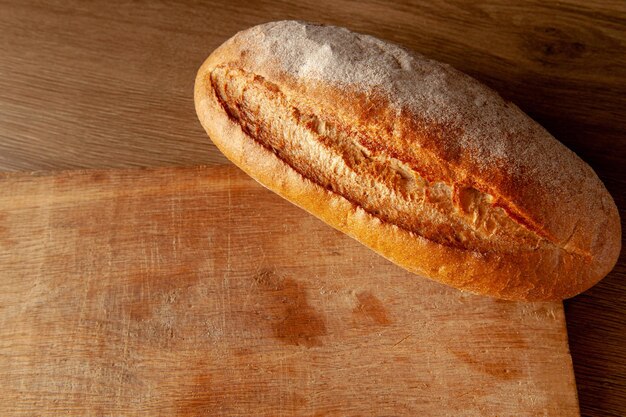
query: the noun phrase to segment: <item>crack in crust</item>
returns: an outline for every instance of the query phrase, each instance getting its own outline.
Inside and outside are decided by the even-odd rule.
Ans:
[[[442,245],[484,253],[490,252],[509,253],[537,249],[551,243],[500,208],[493,196],[462,184],[449,184],[422,176],[418,166],[412,161],[405,161],[391,155],[375,143],[386,140],[342,121],[335,115],[326,113],[297,97],[291,97],[276,85],[255,74],[221,65],[212,70],[207,81],[226,114],[251,138],[270,151],[305,178],[344,198],[377,218]]]

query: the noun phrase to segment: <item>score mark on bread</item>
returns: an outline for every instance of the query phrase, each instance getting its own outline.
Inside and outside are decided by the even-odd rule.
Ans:
[[[338,28],[286,21],[267,23],[237,34],[211,55],[197,75],[195,94],[197,113],[208,134],[227,157],[264,185],[409,270],[465,290],[501,298],[529,300],[557,299],[572,296],[593,284],[611,269],[619,252],[619,221],[614,203],[591,169],[526,115],[485,86],[451,68],[377,39]]]
[[[384,137],[369,138],[367,132],[360,132],[334,115],[319,115],[296,97],[287,98],[278,87],[259,76],[239,70],[219,67],[210,72],[210,82],[224,111],[251,138],[269,150],[306,179],[344,198],[376,217],[434,242],[467,250],[489,251],[494,250],[510,252],[524,248],[531,250],[543,243],[541,237],[509,217],[503,209],[492,204],[493,197],[469,187],[452,187],[438,180],[428,181],[420,175],[419,166],[415,162],[391,156],[384,146],[371,146],[375,143],[385,143]]]

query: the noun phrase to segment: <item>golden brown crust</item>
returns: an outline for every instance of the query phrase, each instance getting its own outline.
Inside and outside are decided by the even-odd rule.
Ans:
[[[460,289],[501,298],[521,300],[546,300],[567,298],[587,289],[611,270],[620,251],[621,231],[615,203],[591,168],[520,111],[477,82],[447,67],[391,45],[340,29],[307,25],[297,22],[278,22],[262,25],[236,35],[214,52],[199,70],[195,88],[196,109],[204,128],[223,153],[260,183],[385,256],[402,267]],[[439,72],[444,82],[435,89],[431,84],[422,86],[429,94],[412,102],[406,92],[375,88],[359,82],[359,70],[366,76],[370,68],[354,70],[349,83],[337,82],[336,76],[341,76],[342,53],[354,59],[366,48],[378,48],[379,55],[391,54],[403,71],[398,77],[407,77],[414,84],[429,78],[425,71]],[[295,71],[286,60],[299,60],[276,47],[274,42],[303,29],[302,42],[308,39],[307,28],[315,28],[315,41],[342,51],[339,58],[311,71],[306,61]],[[389,164],[397,164],[401,177],[405,171],[421,181],[409,191],[401,188],[397,179],[387,173]],[[358,181],[373,180],[379,194],[363,197],[359,192]],[[438,198],[414,198],[434,191],[442,183],[449,200],[437,205]],[[353,153],[363,147],[368,162],[355,166]],[[478,211],[486,219],[495,219],[487,230],[475,221]],[[279,137],[281,131],[299,131],[292,142]],[[472,109],[463,96],[472,93],[480,106]],[[389,64],[370,57],[369,67],[380,65],[379,74]],[[480,120],[500,119],[508,131]],[[427,100],[447,104],[439,110]],[[319,131],[320,121],[333,127]],[[315,74],[301,77],[304,67]],[[267,50],[258,50],[263,42],[269,42]],[[421,105],[426,109],[421,114],[414,111]],[[463,119],[466,125],[459,125],[454,117]],[[312,162],[308,154],[324,160]],[[264,110],[262,106],[274,106],[274,111]],[[359,50],[349,50],[357,42]]]

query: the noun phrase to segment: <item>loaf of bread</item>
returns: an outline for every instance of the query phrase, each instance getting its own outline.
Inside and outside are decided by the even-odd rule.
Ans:
[[[573,296],[592,286],[612,269],[620,252],[621,228],[615,203],[592,169],[514,105],[502,99],[497,93],[457,70],[393,44],[341,28],[290,21],[267,23],[238,33],[213,52],[198,71],[195,87],[195,104],[200,121],[217,147],[232,161],[258,182],[409,271],[466,291],[511,300],[555,300]]]

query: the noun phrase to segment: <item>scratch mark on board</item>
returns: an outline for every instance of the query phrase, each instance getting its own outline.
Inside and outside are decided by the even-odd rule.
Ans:
[[[393,347],[395,348],[397,346],[412,336],[412,334],[408,334],[408,335],[401,339],[392,346]]]

